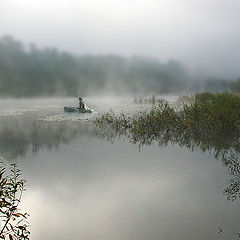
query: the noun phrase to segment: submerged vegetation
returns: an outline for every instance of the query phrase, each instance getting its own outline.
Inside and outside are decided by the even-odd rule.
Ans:
[[[18,240],[29,239],[28,223],[26,219],[27,219],[28,215],[27,213],[22,213],[18,206],[21,201],[23,192],[25,189],[25,180],[21,179],[21,175],[20,171],[15,163],[10,165],[8,169],[7,165],[1,160],[0,161],[0,220],[0,239]]]

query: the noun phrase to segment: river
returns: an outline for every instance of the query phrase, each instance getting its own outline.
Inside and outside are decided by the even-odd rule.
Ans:
[[[223,193],[232,177],[220,159],[217,159],[211,151],[203,151],[197,148],[191,150],[186,146],[170,143],[160,147],[157,143],[147,146],[139,147],[123,137],[110,139],[101,134],[94,127],[90,127],[92,119],[100,113],[111,111],[118,113],[124,112],[131,115],[138,111],[145,111],[151,107],[149,104],[139,104],[132,102],[130,98],[89,98],[84,99],[88,106],[96,111],[92,114],[68,114],[63,112],[63,106],[69,106],[76,105],[77,100],[72,98],[6,99],[0,101],[0,155],[7,161],[13,162],[17,161],[24,177],[27,181],[27,188],[22,200],[22,208],[30,214],[29,218],[31,235],[31,239],[38,240],[67,240],[71,239],[102,240],[170,240],[237,239],[236,232],[240,232],[240,214],[239,199],[230,202]],[[168,101],[173,101],[176,97],[168,97]]]

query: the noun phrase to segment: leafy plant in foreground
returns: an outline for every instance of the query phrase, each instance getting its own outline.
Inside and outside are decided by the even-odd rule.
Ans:
[[[18,240],[29,239],[28,223],[26,220],[29,214],[25,213],[22,213],[18,207],[21,201],[23,192],[25,189],[25,180],[21,179],[21,175],[20,171],[17,167],[16,163],[10,165],[9,170],[9,174],[6,168],[6,166],[2,160],[0,160],[0,239]]]

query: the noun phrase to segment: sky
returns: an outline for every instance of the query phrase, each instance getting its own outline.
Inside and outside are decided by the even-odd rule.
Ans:
[[[163,62],[173,59],[179,61],[194,73],[199,73],[212,76],[236,78],[240,76],[240,0],[100,0],[0,0],[0,36],[10,35],[26,44],[33,43],[40,47],[53,47],[76,54],[115,54],[128,57],[135,56],[143,56],[155,58]]]

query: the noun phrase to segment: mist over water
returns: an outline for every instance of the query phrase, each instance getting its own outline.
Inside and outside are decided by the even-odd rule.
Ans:
[[[107,96],[112,95],[116,96],[131,95],[148,95],[171,94],[179,94],[202,91],[208,91],[219,92],[229,90],[232,81],[237,80],[230,77],[205,76],[200,74],[196,75],[191,74],[181,62],[173,60],[161,62],[153,58],[141,57],[136,57],[126,58],[115,55],[75,55],[65,52],[60,51],[55,48],[39,48],[35,45],[31,45],[27,48],[19,41],[10,36],[5,36],[0,39],[0,91],[1,97],[16,97],[20,98],[24,97],[69,96]]]
[[[129,142],[128,138],[105,135],[102,130],[91,124],[91,120],[101,113],[112,111],[118,114],[122,112],[130,115],[140,111],[147,111],[151,108],[151,104],[135,103],[133,98],[115,98],[86,98],[85,102],[97,111],[93,115],[75,114],[68,114],[63,112],[62,105],[76,105],[77,99],[71,98],[3,100],[1,107],[0,126],[1,130],[0,147],[2,157],[8,161],[17,161],[20,165],[24,176],[27,180],[28,186],[24,195],[22,207],[30,214],[31,230],[31,239],[66,239],[73,238],[96,239],[187,239],[213,239],[219,236],[217,232],[219,227],[225,227],[220,239],[234,238],[234,233],[238,231],[238,200],[234,202],[228,201],[223,193],[231,177],[220,159],[215,159],[212,151],[204,151],[197,144],[193,151],[189,151],[187,145],[169,143],[161,146],[157,144],[139,147]],[[172,102],[176,101],[176,96],[166,98]]]
[[[239,210],[240,184],[239,139],[232,140],[226,135],[224,139],[207,137],[203,138],[193,134],[167,134],[156,133],[153,138],[123,129],[111,129],[110,124],[100,127],[96,125],[96,118],[105,113],[130,118],[140,112],[147,113],[162,97],[178,110],[180,100],[187,99],[194,103],[194,93],[205,92],[219,93],[227,91],[239,94],[240,88],[239,48],[240,30],[240,2],[235,0],[171,0],[167,1],[157,0],[87,0],[50,0],[0,0],[0,157],[8,164],[17,162],[28,185],[21,203],[21,208],[30,214],[30,239],[38,240],[75,239],[100,240],[168,240],[238,239],[240,217]],[[93,113],[64,112],[64,107],[78,107],[78,97],[83,97],[84,102]]]
[[[54,0],[50,3],[44,0],[40,2],[36,0],[31,1],[23,0],[2,0],[0,4],[0,36],[8,34],[13,36],[25,43],[34,43],[40,47],[56,47],[64,51],[79,55],[91,54],[96,55],[116,54],[126,57],[136,56],[145,56],[155,58],[162,62],[174,59],[186,65],[191,72],[208,76],[228,78],[236,78],[240,75],[239,68],[239,56],[238,52],[240,31],[238,26],[240,1],[232,0],[227,1],[221,0],[185,0],[181,1],[173,0],[168,1],[144,0],[137,1],[115,0],[104,0],[100,2],[96,0],[85,1],[65,0],[58,1]]]

